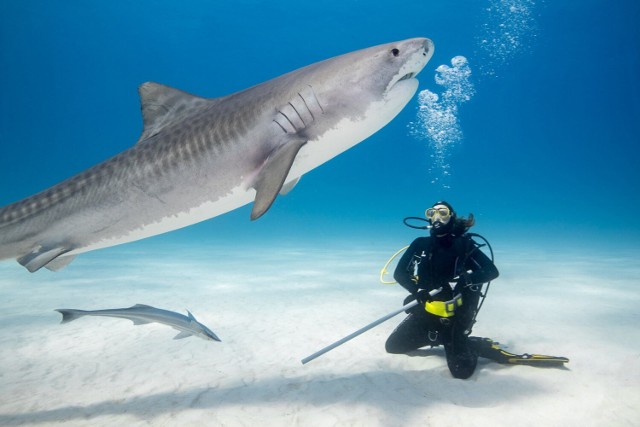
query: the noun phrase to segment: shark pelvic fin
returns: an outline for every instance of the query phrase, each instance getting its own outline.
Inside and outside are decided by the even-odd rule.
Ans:
[[[40,247],[40,248],[25,255],[24,255],[16,260],[30,272],[34,272],[45,266],[46,266],[58,257],[63,254],[70,251],[70,249],[63,247],[56,247],[52,248]],[[59,263],[54,263],[52,267],[55,268],[60,264],[62,264],[60,268],[69,263],[73,258],[72,256],[71,259],[63,261]]]
[[[47,264],[44,266],[49,270],[55,272],[60,270],[65,267],[69,264],[75,259],[75,255],[70,255],[68,256],[60,256]]]
[[[302,140],[294,140],[287,143],[275,150],[270,156],[265,163],[257,176],[253,187],[256,191],[256,195],[251,214],[251,220],[255,220],[261,216],[270,208],[278,194],[281,190],[297,154],[306,141]]]
[[[138,143],[147,139],[159,133],[166,127],[172,124],[179,122],[196,111],[207,107],[217,103],[217,99],[209,99],[196,96],[171,87],[152,82],[146,82],[140,86],[138,90],[140,97],[144,125],[144,129]]]
[[[300,179],[300,177],[298,177],[284,184],[279,194],[283,196],[287,194],[296,186]]]
[[[183,339],[192,336],[192,334],[188,332],[182,331],[174,337],[174,340]]]

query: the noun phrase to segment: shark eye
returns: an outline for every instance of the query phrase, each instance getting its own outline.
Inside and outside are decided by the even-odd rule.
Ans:
[[[399,49],[395,48],[394,47],[391,51],[391,52],[393,55],[393,56],[397,57],[400,53]]]

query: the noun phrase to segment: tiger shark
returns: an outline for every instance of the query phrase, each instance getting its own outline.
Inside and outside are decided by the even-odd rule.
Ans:
[[[44,267],[55,272],[67,265],[80,253],[133,241],[174,230],[217,216],[252,202],[251,219],[256,220],[269,209],[277,196],[291,190],[301,176],[369,137],[387,124],[405,107],[418,88],[416,76],[431,58],[434,48],[432,41],[425,38],[414,38],[363,49],[318,62],[233,94],[217,98],[203,98],[153,82],[143,83],[139,89],[144,128],[138,142],[131,148],[41,192],[0,209],[0,259],[15,259],[32,273]]]

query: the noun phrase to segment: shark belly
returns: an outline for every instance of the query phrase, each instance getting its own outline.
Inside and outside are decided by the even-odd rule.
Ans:
[[[139,240],[183,228],[204,221],[228,212],[250,203],[255,198],[255,191],[251,188],[247,189],[243,183],[230,190],[228,194],[216,200],[210,200],[186,210],[173,214],[166,214],[153,221],[132,229],[123,234],[115,236],[106,235],[91,244],[75,249],[65,255],[76,255],[82,253]]]

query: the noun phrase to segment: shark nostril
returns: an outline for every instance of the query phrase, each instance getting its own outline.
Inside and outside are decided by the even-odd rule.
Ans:
[[[391,53],[396,57],[400,54],[400,50],[396,48],[395,48],[391,50]]]

